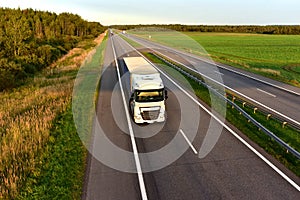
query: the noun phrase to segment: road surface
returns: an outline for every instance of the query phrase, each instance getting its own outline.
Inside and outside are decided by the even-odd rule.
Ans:
[[[147,172],[146,159],[141,160],[143,182],[146,192],[147,199],[168,199],[172,200],[177,199],[299,199],[300,192],[275,171],[227,130],[223,129],[220,137],[214,148],[205,158],[200,159],[190,147],[176,160],[169,165],[159,170]],[[120,91],[118,87],[118,79],[114,57],[114,48],[119,65],[122,69],[122,56],[139,56],[119,36],[113,36],[108,40],[104,63],[104,68],[100,84],[100,90],[97,109],[97,118],[108,139],[117,146],[128,152],[132,152],[132,142],[130,137],[127,133],[129,129]],[[107,200],[112,199],[142,199],[141,183],[136,173],[128,173],[117,170],[105,165],[93,156],[98,153],[104,154],[115,160],[120,159],[118,152],[111,152],[101,149],[94,140],[91,145],[91,154],[89,155],[83,199]],[[185,132],[196,131],[196,137],[191,141],[196,150],[200,148],[208,128],[208,121],[213,120],[207,112],[199,108],[200,115],[199,128],[190,130],[186,127],[179,127],[180,121],[185,120],[192,123],[198,123],[192,119],[181,119],[182,110],[177,99],[178,94],[182,96],[188,104],[199,107],[186,96],[181,90],[171,89],[177,87],[170,85],[167,106],[168,118],[164,124],[136,125],[131,119],[132,130],[136,137],[136,145],[139,153],[152,152],[165,146],[172,141],[180,128]],[[268,155],[264,155],[299,185],[300,180]],[[124,158],[124,162],[128,162],[128,168],[136,168],[132,154]],[[145,134],[158,131],[149,138],[141,138]],[[118,109],[117,115],[115,110],[116,104],[124,109]],[[248,141],[253,146],[261,151],[256,145]],[[95,132],[95,139],[99,134]],[[182,143],[186,142],[182,136]],[[161,159],[169,159],[167,156]]]

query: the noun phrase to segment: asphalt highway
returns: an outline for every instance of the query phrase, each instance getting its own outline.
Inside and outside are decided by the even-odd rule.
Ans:
[[[299,199],[300,192],[234,136],[226,129],[222,129],[221,125],[214,121],[210,115],[202,109],[174,84],[164,76],[163,80],[169,92],[169,97],[166,103],[168,116],[166,122],[144,125],[137,125],[131,120],[127,123],[127,118],[118,81],[114,51],[116,55],[119,68],[122,74],[123,61],[121,57],[138,56],[125,41],[118,36],[111,36],[107,44],[97,107],[97,119],[107,138],[116,146],[129,153],[122,157],[120,152],[104,148],[96,142],[99,133],[95,132],[91,147],[87,169],[83,199],[95,200],[142,199],[141,182],[137,174],[129,171],[136,171],[136,161],[131,153],[133,149],[131,138],[128,132],[130,123],[134,134],[141,164],[142,176],[147,198],[152,200],[163,199],[261,199]],[[204,158],[200,159],[186,141],[183,135],[178,134],[180,129],[185,133],[195,149],[199,150],[209,128],[209,122],[213,123],[216,130],[221,128],[221,136],[211,152]],[[149,154],[169,145],[174,139],[178,140],[173,147],[173,153],[184,150],[181,156],[172,159],[173,154],[160,154],[158,161]],[[248,141],[252,145],[299,186],[300,180],[275,160],[266,154],[254,144]],[[97,157],[98,153],[116,163],[121,159],[124,166],[117,169]],[[160,169],[159,165],[167,160],[173,161]],[[190,106],[186,110],[182,110],[181,101]],[[199,112],[199,120],[195,119],[191,113]],[[125,100],[129,99],[125,91]]]

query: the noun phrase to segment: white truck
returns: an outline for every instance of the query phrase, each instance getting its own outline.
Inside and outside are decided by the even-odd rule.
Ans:
[[[125,66],[124,72],[127,80],[127,88],[129,92],[129,108],[135,123],[145,123],[164,122],[166,118],[165,100],[167,99],[167,93],[164,86],[163,82],[158,71],[148,62],[142,57],[125,57],[123,58]]]

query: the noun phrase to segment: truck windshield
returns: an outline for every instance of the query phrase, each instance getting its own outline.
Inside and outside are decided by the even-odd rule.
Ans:
[[[135,92],[136,102],[154,102],[163,101],[164,99],[164,89],[160,89],[162,90],[151,90],[137,91]]]

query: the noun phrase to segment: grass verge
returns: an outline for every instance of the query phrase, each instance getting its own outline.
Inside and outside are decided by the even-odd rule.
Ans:
[[[40,172],[29,177],[22,193],[16,199],[80,199],[82,190],[84,172],[85,168],[85,160],[87,152],[80,139],[77,134],[76,128],[73,120],[73,116],[71,106],[69,105],[66,111],[58,116],[53,123],[54,124],[50,132],[49,140],[43,151],[42,158],[40,161],[41,165]]]

